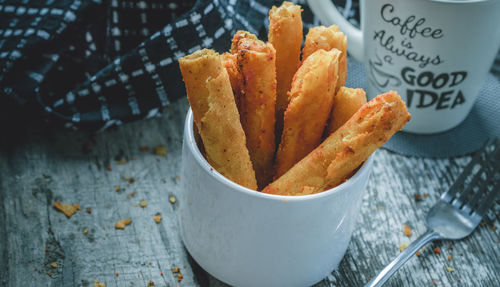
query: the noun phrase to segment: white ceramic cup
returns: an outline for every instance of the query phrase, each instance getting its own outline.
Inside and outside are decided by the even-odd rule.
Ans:
[[[356,174],[344,183],[332,189],[317,194],[302,196],[282,196],[266,194],[248,189],[229,180],[212,168],[200,152],[194,137],[192,113],[189,109],[185,123],[182,156],[182,180],[183,188],[179,200],[181,235],[185,246],[191,255],[202,268],[218,279],[234,286],[307,286],[316,283],[336,269],[346,250],[358,215],[362,198],[372,167],[372,161],[370,157]]]
[[[309,0],[308,2],[315,15],[326,25],[337,24],[348,37],[348,53],[365,64],[367,75],[367,92],[369,99],[389,90],[396,90],[405,101],[413,118],[402,129],[408,132],[426,134],[446,131],[460,124],[466,117],[470,111],[500,46],[500,0],[360,0],[361,31],[354,27],[339,13],[330,0]]]

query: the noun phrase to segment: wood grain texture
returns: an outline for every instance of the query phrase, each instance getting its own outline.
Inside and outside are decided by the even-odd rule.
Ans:
[[[88,152],[81,151],[90,135],[84,132],[77,132],[71,135],[65,130],[49,129],[38,123],[31,123],[23,127],[12,127],[1,136],[0,165],[0,286],[92,286],[95,279],[110,286],[146,286],[150,279],[157,286],[227,286],[206,273],[189,256],[180,239],[177,210],[178,202],[171,204],[168,198],[182,193],[179,180],[182,133],[187,101],[183,100],[169,107],[162,117],[137,122],[97,134],[97,138]],[[338,269],[315,286],[360,286],[398,254],[400,243],[409,243],[425,230],[424,221],[427,210],[450,185],[470,159],[470,157],[437,160],[402,156],[380,149],[375,155],[374,169],[364,197],[357,227],[347,252]],[[500,207],[498,203],[488,213],[483,224],[468,238],[457,242],[444,241],[429,245],[420,257],[414,257],[388,282],[388,286],[433,286],[432,279],[440,286],[499,286],[500,231],[491,229],[493,225],[499,227]],[[80,204],[82,209],[69,219],[51,207],[54,201]],[[132,218],[132,223],[123,230],[114,230],[114,225],[119,219]],[[165,145],[167,156],[154,155],[151,150],[156,145]],[[178,266],[184,276],[180,284],[170,270]],[[413,234],[410,239],[403,234],[404,223],[412,227]],[[153,216],[160,212],[164,219],[158,224],[154,222]],[[434,255],[432,250],[435,246],[442,250],[441,255]],[[422,201],[415,202],[414,193],[422,194]],[[138,205],[142,199],[149,203],[144,209]],[[126,182],[123,177],[135,177],[134,183]],[[139,146],[149,146],[149,151],[140,151]],[[123,159],[128,163],[121,165],[115,162]],[[57,262],[57,269],[50,266],[52,262]],[[454,268],[454,272],[447,271],[446,266]],[[87,208],[93,209],[91,215],[86,212]],[[87,234],[82,233],[85,228],[90,229]],[[447,255],[452,255],[452,260],[448,262]]]

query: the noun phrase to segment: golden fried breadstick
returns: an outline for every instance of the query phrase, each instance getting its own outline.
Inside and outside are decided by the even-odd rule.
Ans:
[[[235,99],[235,101],[239,111],[241,110],[240,102],[241,102],[243,82],[243,77],[240,72],[238,67],[237,58],[236,54],[226,53],[225,52],[222,56],[222,62],[228,74]],[[241,119],[241,112],[240,117]]]
[[[276,50],[277,95],[276,102],[276,135],[279,140],[283,127],[283,116],[288,104],[288,91],[290,90],[292,79],[296,71],[300,64],[300,50],[303,36],[301,14],[301,7],[290,2],[285,1],[280,7],[273,6],[269,13],[269,28],[268,41],[273,45]]]
[[[284,127],[279,147],[277,153],[275,178],[279,177],[287,171],[296,163],[308,154],[321,143],[321,137],[326,125],[331,110],[337,78],[338,61],[341,53],[338,49],[327,51],[320,49],[307,58],[295,74],[290,92],[290,102],[284,115]]]
[[[347,73],[347,37],[340,31],[336,25],[333,25],[329,27],[321,26],[317,26],[309,29],[308,33],[305,40],[304,47],[302,51],[302,62],[315,51],[319,49],[329,50],[335,48],[342,52],[339,63],[339,75],[336,91],[345,84]]]
[[[275,148],[275,137],[274,133],[275,117],[276,91],[276,85],[275,50],[271,44],[266,44],[261,41],[247,37],[240,40],[237,46],[237,61],[240,72],[243,77],[243,95],[241,99],[240,112],[242,125],[246,135],[247,141],[247,145],[256,175],[257,183],[260,188],[264,187],[272,181],[272,170]]]
[[[243,30],[238,30],[233,36],[233,38],[231,44],[230,52],[231,54],[235,54],[238,50],[238,46],[239,42],[243,39],[247,39],[258,40],[257,36],[247,31]]]
[[[405,104],[396,92],[389,92],[378,96],[361,107],[345,124],[332,134],[319,146],[280,178],[265,188],[263,192],[267,193],[285,195],[301,195],[321,192],[326,188],[333,187],[345,181],[349,174],[371,155],[374,151],[384,143],[410,119],[410,115],[407,110]]]
[[[259,40],[254,34],[244,30],[238,30],[233,36],[231,44],[230,53],[223,53],[222,58],[223,64],[226,69],[228,73],[238,109],[240,112],[240,119],[241,117],[241,98],[244,94],[243,85],[243,77],[238,66],[237,59],[238,44],[242,39],[246,39]]]
[[[195,122],[203,142],[208,162],[219,172],[229,179],[241,185],[251,189],[257,190],[255,175],[247,148],[245,135],[241,125],[230,82],[228,75],[222,64],[219,54],[212,50],[203,49],[180,59],[179,64],[186,87],[187,95],[192,109]]]
[[[329,125],[327,131],[327,136],[331,134],[351,118],[352,115],[362,106],[367,102],[366,95],[365,91],[361,88],[355,89],[345,87],[341,87],[337,92],[334,97],[333,103],[333,107],[331,112]]]

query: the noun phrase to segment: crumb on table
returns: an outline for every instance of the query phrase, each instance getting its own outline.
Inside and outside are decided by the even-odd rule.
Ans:
[[[125,227],[125,226],[129,225],[132,221],[131,219],[121,219],[123,220],[119,220],[115,225],[115,229],[124,229]]]
[[[162,219],[162,215],[160,214],[158,214],[154,216],[154,220],[156,223],[160,223]]]
[[[175,196],[170,196],[169,198],[169,202],[173,204],[177,201],[176,200]]]
[[[172,269],[172,273],[175,274],[177,274],[177,282],[181,282],[181,281],[183,278],[183,276],[181,272],[180,273],[180,268],[178,267],[176,267]]]
[[[76,203],[75,203],[72,205],[64,203],[58,201],[53,203],[53,207],[57,210],[63,213],[69,218],[73,215],[79,210],[81,209],[80,205]]]
[[[155,147],[154,146],[153,153],[153,154],[161,156],[166,156],[167,154],[166,147],[163,145],[159,145]]]
[[[123,180],[128,181],[130,183],[134,183],[135,181],[135,177],[123,177]]]
[[[403,226],[404,235],[408,237],[411,237],[412,233],[412,230],[410,226],[406,225]]]

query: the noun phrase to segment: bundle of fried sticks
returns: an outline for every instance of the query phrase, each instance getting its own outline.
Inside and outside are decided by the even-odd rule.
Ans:
[[[404,125],[411,118],[404,103],[396,92],[383,93],[367,103],[364,90],[344,87],[347,74],[346,52],[347,42],[345,35],[334,25],[329,27],[319,26],[311,28],[306,36],[304,46],[301,52],[302,36],[301,7],[286,1],[279,7],[273,7],[269,12],[269,32],[267,44],[247,31],[238,31],[233,38],[230,51],[221,55],[212,50],[202,49],[178,60],[195,121],[203,143],[206,159],[220,173],[229,179],[247,188],[273,194],[286,195],[303,195],[316,193],[341,184],[379,147]]]

